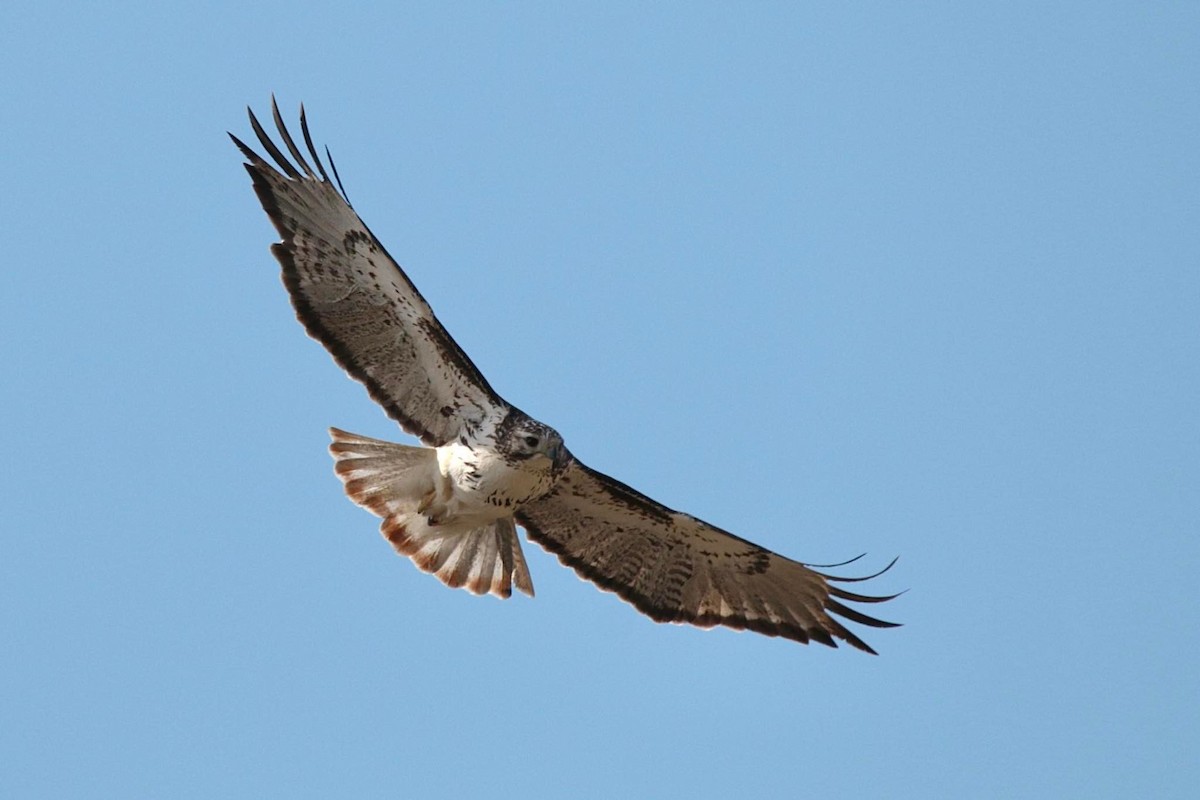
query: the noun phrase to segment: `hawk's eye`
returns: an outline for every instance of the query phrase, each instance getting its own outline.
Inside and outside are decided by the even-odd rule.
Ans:
[[[540,440],[535,436],[531,435],[524,437],[524,442],[528,447],[532,448],[537,446]]]

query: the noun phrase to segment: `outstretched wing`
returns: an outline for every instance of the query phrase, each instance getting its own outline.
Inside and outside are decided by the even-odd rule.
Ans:
[[[892,624],[866,615],[840,602],[879,603],[896,596],[866,596],[841,589],[836,583],[863,581],[874,576],[847,578],[830,576],[783,557],[684,513],[673,511],[620,482],[575,462],[550,494],[524,505],[517,515],[531,539],[557,555],[563,563],[603,589],[614,592],[656,621],[694,624],[703,627],[722,625],[805,642],[814,641],[836,647],[835,637],[869,653],[876,652],[830,614],[872,627],[896,627]]]
[[[347,372],[367,387],[368,392],[403,428],[431,446],[439,446],[508,407],[439,322],[427,302],[350,206],[339,179],[335,189],[312,143],[303,109],[299,115],[303,138],[317,171],[310,167],[284,125],[273,98],[272,109],[276,127],[295,165],[280,151],[250,111],[250,122],[261,144],[278,169],[230,134],[245,157],[257,196],[283,240],[271,247],[282,268],[282,277],[298,316],[310,335],[320,341]]]

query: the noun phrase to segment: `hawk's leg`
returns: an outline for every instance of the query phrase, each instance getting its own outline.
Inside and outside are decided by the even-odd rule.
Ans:
[[[423,495],[417,507],[417,513],[423,516],[429,526],[435,527],[445,522],[448,514],[447,503],[438,501],[436,487]]]

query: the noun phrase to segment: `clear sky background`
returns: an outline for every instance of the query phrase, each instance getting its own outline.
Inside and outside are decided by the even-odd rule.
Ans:
[[[1200,793],[1200,543],[1200,6],[1191,3],[843,4],[381,4],[354,8],[306,3],[14,3],[0,28],[0,123],[4,146],[0,410],[5,421],[0,542],[0,797],[589,797],[1186,798]],[[863,632],[880,657],[739,633],[655,625],[527,545],[538,598],[501,601],[448,590],[391,552],[372,517],[344,498],[325,451],[328,425],[410,442],[295,322],[268,247],[275,237],[225,132],[250,136],[244,106],[267,113],[272,90],[291,120],[303,100],[317,141],[331,146],[352,201],[500,393],[561,431],[578,457],[659,499],[802,561],[833,562],[865,552],[864,571],[901,559],[873,588],[909,592],[882,610],[905,628]]]

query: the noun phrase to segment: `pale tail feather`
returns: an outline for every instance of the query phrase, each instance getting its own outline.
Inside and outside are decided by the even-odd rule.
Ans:
[[[335,471],[344,484],[347,495],[355,502],[384,519],[380,530],[398,552],[408,557],[422,570],[434,574],[448,586],[466,589],[475,594],[491,593],[500,597],[511,597],[513,583],[521,591],[532,597],[534,590],[513,521],[502,519],[471,530],[460,530],[451,525],[430,526],[418,509],[422,500],[435,491],[436,451],[426,447],[413,447],[370,438],[331,428],[331,452],[335,460]]]

